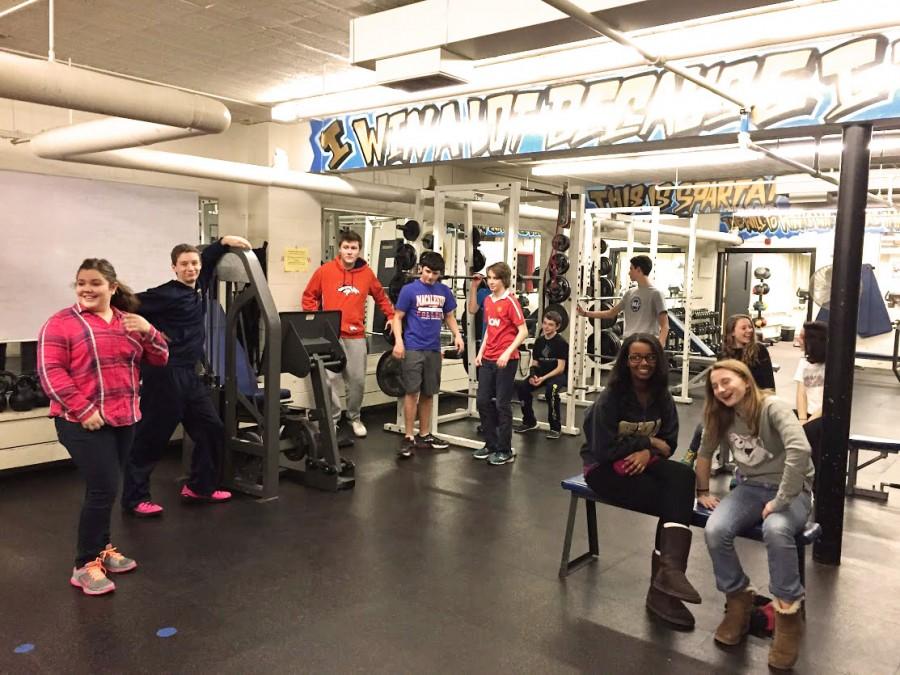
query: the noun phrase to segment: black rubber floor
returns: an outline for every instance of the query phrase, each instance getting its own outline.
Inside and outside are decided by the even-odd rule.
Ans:
[[[107,597],[89,598],[67,585],[82,487],[75,470],[65,467],[0,476],[0,672],[230,673],[293,672],[661,673],[764,672],[769,643],[756,637],[730,652],[715,647],[712,638],[724,601],[716,591],[702,535],[696,531],[689,575],[702,594],[695,632],[677,633],[655,624],[644,611],[654,524],[650,517],[600,506],[601,558],[563,581],[557,579],[568,499],[558,480],[579,471],[579,436],[549,442],[539,432],[516,438],[519,459],[512,465],[492,468],[461,449],[424,454],[399,465],[393,457],[399,438],[378,429],[394,412],[387,407],[365,414],[371,435],[347,453],[357,462],[357,488],[342,494],[321,493],[283,480],[280,499],[263,503],[243,496],[226,505],[187,507],[177,502],[178,457],[168,457],[155,474],[154,493],[167,510],[163,519],[142,521],[114,516],[114,543],[140,563],[138,571],[117,577],[118,591]],[[852,499],[848,504],[843,566],[829,569],[809,562],[808,628],[798,673],[900,673],[900,572],[900,523],[896,501],[885,507]],[[765,552],[759,543],[740,541],[740,551],[753,581],[765,589],[767,582]],[[682,444],[687,441],[701,409],[682,405]],[[455,433],[474,434],[475,421],[446,425]],[[574,554],[587,548],[580,522]],[[157,637],[160,629],[175,629],[172,637]]]

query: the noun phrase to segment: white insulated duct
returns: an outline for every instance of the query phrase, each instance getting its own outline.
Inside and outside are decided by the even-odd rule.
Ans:
[[[70,156],[153,144],[198,135],[205,135],[203,131],[170,126],[116,117],[111,117],[54,129],[41,133],[30,140],[32,151],[38,156],[48,159],[65,159]]]
[[[220,133],[228,129],[232,118],[225,104],[210,98],[155,85],[137,82],[67,66],[59,63],[28,58],[0,52],[0,95],[6,98],[178,127],[195,129],[208,133]]]

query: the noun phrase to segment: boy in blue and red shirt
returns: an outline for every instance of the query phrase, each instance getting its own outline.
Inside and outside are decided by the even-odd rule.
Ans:
[[[512,413],[511,402],[519,357],[518,348],[527,336],[527,329],[522,309],[514,294],[509,290],[511,283],[511,269],[505,262],[491,264],[487,269],[487,283],[492,293],[484,300],[484,319],[487,326],[485,336],[474,364],[480,368],[478,378],[477,404],[486,445],[473,453],[474,459],[487,459],[491,465],[501,465],[516,460],[511,446],[512,430]]]
[[[402,377],[406,394],[404,400],[405,436],[398,454],[399,459],[411,458],[416,448],[445,449],[449,444],[430,434],[433,396],[439,392],[442,366],[441,343],[441,329],[445,320],[452,333],[456,349],[461,352],[464,346],[454,312],[457,306],[453,291],[437,281],[444,270],[444,260],[440,254],[428,251],[422,254],[420,261],[420,278],[402,287],[396,304],[392,329],[396,340],[392,356],[402,360]],[[419,424],[419,436],[413,436],[417,412]]]

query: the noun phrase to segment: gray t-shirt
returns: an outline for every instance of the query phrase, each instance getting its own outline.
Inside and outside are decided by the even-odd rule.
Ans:
[[[658,315],[666,311],[665,301],[661,291],[650,285],[645,287],[635,286],[626,290],[621,301],[624,315],[624,326],[623,337],[636,333],[648,333],[657,337],[660,331]]]

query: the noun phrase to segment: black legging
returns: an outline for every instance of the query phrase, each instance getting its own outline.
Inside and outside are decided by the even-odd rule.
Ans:
[[[116,427],[106,425],[95,431],[87,431],[78,424],[56,417],[55,422],[59,440],[69,453],[85,480],[86,490],[79,521],[77,555],[74,566],[79,568],[98,557],[110,540],[110,524],[112,508],[119,490],[121,476],[134,436],[134,426]]]
[[[818,477],[820,459],[823,434],[823,417],[818,417],[803,424],[803,428],[811,448],[811,455],[815,470],[815,476]]]
[[[658,550],[660,530],[663,523],[672,522],[690,526],[694,508],[695,486],[695,473],[690,467],[680,462],[661,459],[646,468],[644,472],[635,476],[621,476],[614,471],[611,463],[597,466],[584,477],[590,488],[605,500],[617,506],[659,517],[656,538],[656,546]]]

